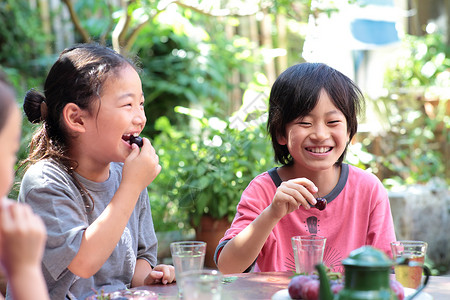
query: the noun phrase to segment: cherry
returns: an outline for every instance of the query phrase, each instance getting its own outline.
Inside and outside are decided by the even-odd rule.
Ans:
[[[137,137],[133,136],[130,136],[130,137],[129,141],[130,145],[134,143],[139,147],[141,148],[143,145],[143,141],[142,137],[136,136]]]
[[[325,198],[319,197],[317,198],[316,199],[317,203],[315,205],[316,208],[320,210],[324,210],[325,209],[327,204],[327,200]]]

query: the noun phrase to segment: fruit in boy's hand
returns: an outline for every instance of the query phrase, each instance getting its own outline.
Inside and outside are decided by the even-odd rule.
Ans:
[[[131,135],[129,141],[130,145],[134,143],[140,148],[143,146],[143,141],[142,137],[138,136],[135,136]]]
[[[304,275],[298,275],[294,277],[293,277],[290,282],[288,286],[288,290],[289,294],[292,299],[301,299],[302,295],[302,290],[304,286],[308,281],[313,280],[310,276]]]
[[[390,282],[390,286],[392,290],[395,294],[396,295],[398,300],[403,300],[405,296],[404,295],[404,288],[401,283],[394,279],[391,279]]]
[[[325,209],[327,204],[327,200],[325,198],[319,197],[317,198],[316,199],[317,203],[315,205],[316,208],[320,210],[324,210]]]

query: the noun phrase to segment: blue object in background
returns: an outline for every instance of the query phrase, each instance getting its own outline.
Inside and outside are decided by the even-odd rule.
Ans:
[[[356,19],[351,22],[351,32],[355,39],[363,43],[375,45],[380,46],[389,44],[394,43],[399,41],[398,33],[395,27],[395,22],[385,21],[380,21],[364,19]]]

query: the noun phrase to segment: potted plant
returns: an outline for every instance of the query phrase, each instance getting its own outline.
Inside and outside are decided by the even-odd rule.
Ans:
[[[195,229],[197,240],[205,240],[208,244],[205,265],[214,268],[213,255],[218,242],[230,225],[236,213],[236,207],[243,191],[249,183],[255,176],[271,167],[272,163],[272,153],[263,122],[256,122],[252,125],[237,118],[225,120],[214,117],[206,117],[199,111],[182,107],[176,107],[177,112],[189,117],[191,125],[186,128],[176,128],[170,124],[167,118],[163,117],[157,120],[155,128],[161,132],[155,139],[153,143],[158,152],[163,170],[158,178],[164,173],[163,177],[165,191],[155,191],[160,200],[163,193],[169,208],[178,211],[179,221]]]

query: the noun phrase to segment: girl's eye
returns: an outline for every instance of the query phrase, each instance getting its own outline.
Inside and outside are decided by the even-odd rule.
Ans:
[[[311,126],[311,123],[307,122],[300,122],[297,124],[304,126]]]

